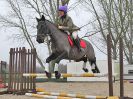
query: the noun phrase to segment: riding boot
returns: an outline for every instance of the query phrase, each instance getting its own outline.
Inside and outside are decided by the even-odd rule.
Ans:
[[[80,44],[80,40],[78,38],[74,40],[76,45],[80,52],[81,51],[82,51]]]

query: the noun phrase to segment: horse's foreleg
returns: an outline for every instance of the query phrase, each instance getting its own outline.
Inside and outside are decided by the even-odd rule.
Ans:
[[[57,58],[59,56],[55,53],[53,53],[46,59],[46,63],[48,63],[53,60]]]
[[[51,61],[57,58],[57,54],[53,53],[46,59],[46,62],[45,67],[50,67],[49,66],[50,61]],[[47,70],[45,71],[50,71],[48,70],[50,69],[46,68]]]
[[[55,58],[56,60],[57,54],[53,53],[46,59],[46,64],[45,65],[46,69],[45,72],[47,77],[50,78],[51,78],[51,73],[49,73],[49,65],[50,61],[54,60]]]
[[[65,52],[64,52],[58,56],[55,60],[55,66],[54,70],[56,79],[59,79],[61,75],[58,71],[59,62],[65,57],[67,53]]]

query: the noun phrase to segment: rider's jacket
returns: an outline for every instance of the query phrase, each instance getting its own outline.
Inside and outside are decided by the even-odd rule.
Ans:
[[[71,33],[76,30],[80,30],[79,29],[73,22],[71,18],[72,17],[67,16],[69,15],[64,15],[66,16],[60,17],[58,19],[58,25],[60,26],[64,26],[62,29],[62,30],[67,31],[69,31]]]

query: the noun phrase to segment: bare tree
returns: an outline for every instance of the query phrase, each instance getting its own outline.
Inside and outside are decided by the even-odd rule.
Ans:
[[[118,43],[120,36],[124,38],[123,39],[125,43],[125,47],[126,47],[124,51],[125,53],[126,58],[130,65],[133,61],[132,54],[133,56],[133,51],[132,40],[133,42],[132,33],[132,14],[133,8],[132,4],[133,4],[132,0],[94,0],[97,2],[95,2],[92,0],[85,0],[83,3],[88,10],[89,11],[96,17],[94,18],[98,20],[97,21],[93,23],[94,29],[98,30],[101,34],[103,39],[100,39],[106,43],[102,43],[105,44],[106,44],[107,41],[106,36],[109,33],[111,35],[112,39],[113,59],[117,59],[118,55],[119,54],[117,50],[118,48]],[[96,10],[99,9],[101,10]],[[98,9],[97,7],[98,5]]]
[[[25,41],[28,43],[31,48],[35,48],[36,47],[35,42],[36,33],[32,33],[31,30],[36,31],[36,22],[35,17],[37,16],[41,17],[41,15],[45,15],[47,19],[57,24],[58,20],[58,9],[59,5],[63,5],[68,4],[70,0],[6,0],[7,3],[10,8],[10,13],[6,13],[8,14],[5,16],[0,15],[0,21],[1,27],[3,27],[7,29],[12,27],[13,28],[17,30],[19,34],[13,34],[15,39]],[[48,39],[49,38],[46,38],[46,42],[43,44],[46,44],[48,48],[49,54],[51,54],[51,50],[50,43]],[[37,59],[40,65],[45,69],[44,66],[43,61],[40,57],[39,59],[39,55],[37,55]]]
[[[132,0],[128,0],[124,3],[122,4],[125,5],[123,9],[125,9],[125,13],[128,15],[125,17],[126,23],[125,21],[124,25],[127,25],[127,31],[124,33],[123,38],[124,36],[125,47],[126,45],[124,52],[126,57],[129,64],[133,64],[133,1]]]
[[[0,15],[0,24],[2,24],[2,27],[10,28],[12,27],[16,29],[20,30],[21,34],[17,34],[13,37],[20,37],[15,39],[19,39],[21,38],[22,40],[26,40],[26,41],[29,45],[31,48],[35,48],[35,47],[30,35],[31,34],[29,30],[27,29],[28,27],[27,23],[23,15],[22,7],[20,2],[18,1],[20,0],[6,0],[9,5],[11,9],[11,10],[10,14],[5,17],[5,16]],[[44,68],[43,64],[41,60],[37,54],[37,59],[39,63],[40,63],[43,68]]]

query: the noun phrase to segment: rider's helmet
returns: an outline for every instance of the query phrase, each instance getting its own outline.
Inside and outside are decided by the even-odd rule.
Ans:
[[[62,6],[59,7],[59,11],[64,11],[62,12],[67,13],[68,9],[66,5]]]

